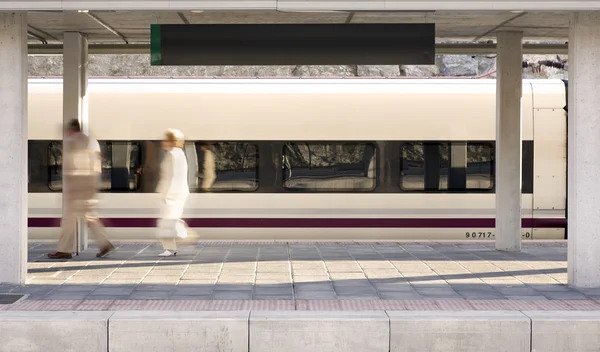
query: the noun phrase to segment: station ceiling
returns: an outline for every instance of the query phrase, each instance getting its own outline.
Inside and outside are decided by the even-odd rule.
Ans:
[[[472,42],[495,41],[495,33],[499,30],[516,30],[523,31],[525,40],[548,42],[566,42],[568,35],[569,12],[472,11],[389,11],[385,12],[371,11],[279,11],[264,10],[212,11],[81,11],[29,11],[28,16],[29,44],[60,44],[65,31],[77,31],[86,34],[90,44],[147,44],[150,40],[150,24],[212,24],[313,23],[435,23],[438,41],[454,40]]]

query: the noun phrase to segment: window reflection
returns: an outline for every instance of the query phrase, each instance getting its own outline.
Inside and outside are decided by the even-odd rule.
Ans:
[[[252,191],[258,189],[258,148],[255,144],[236,142],[221,142],[208,144],[207,148],[202,148],[202,142],[195,142],[198,165],[188,164],[197,167],[197,172],[199,180],[198,184],[201,185],[204,178],[210,177],[213,172],[216,177],[210,189],[212,191]],[[211,170],[205,159],[207,152],[212,153],[214,160],[214,170]]]
[[[141,187],[139,173],[141,169],[141,150],[139,142],[116,141],[99,141],[102,161],[101,163],[102,169],[101,181],[99,189],[102,191],[130,191],[137,190]],[[48,146],[48,160],[49,180],[48,187],[53,191],[62,191],[62,142],[51,142]]]
[[[280,184],[287,191],[325,192],[350,192],[371,191],[375,188],[376,150],[374,144],[363,142],[292,142],[282,143],[281,155],[271,147],[261,151],[259,146],[277,142],[264,141],[255,143],[237,142],[208,143],[214,160],[213,179],[210,191],[254,191],[259,189],[259,152],[266,153],[261,167],[266,171],[264,177],[268,185]],[[403,143],[400,147],[400,191],[433,192],[475,192],[494,190],[495,151],[493,141],[469,141],[444,142],[415,141]],[[101,190],[105,192],[155,192],[160,170],[160,163],[164,152],[159,141],[99,141],[102,158],[102,177]],[[29,141],[29,165],[28,176],[30,192],[62,191],[62,141]],[[205,179],[206,143],[199,141],[188,141],[184,147],[189,167],[188,180],[191,192],[201,192]],[[523,141],[523,193],[533,193],[533,141]],[[276,154],[278,159],[268,159]]]
[[[494,171],[494,166],[495,162],[494,157],[494,150],[490,144],[479,144],[469,143],[467,146],[467,169],[466,176],[467,180],[466,185],[466,189],[493,189]]]
[[[494,151],[492,145],[488,143],[454,142],[450,143],[430,142],[413,142],[403,144],[401,148],[401,189],[409,191],[450,191],[473,190],[489,190],[493,188],[494,171],[493,173],[494,161],[493,157]]]
[[[364,143],[341,143],[286,143],[283,149],[284,189],[324,191],[362,191],[371,190],[375,185],[375,149],[372,144]]]

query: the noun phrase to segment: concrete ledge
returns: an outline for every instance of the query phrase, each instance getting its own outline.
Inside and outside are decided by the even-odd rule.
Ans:
[[[498,351],[527,352],[598,351],[600,344],[600,311],[420,311],[186,311],[123,311],[115,312],[77,311],[0,311],[0,351],[99,352],[194,351],[287,351],[351,352],[358,351],[428,351],[494,352]]]
[[[534,312],[522,312],[531,318],[532,330],[532,352],[551,352],[574,351],[600,351],[600,311],[594,311],[588,312],[584,311],[538,311]]]
[[[109,352],[155,351],[222,351],[243,352],[248,351],[249,312],[240,311],[212,312],[171,312],[167,311],[139,312],[133,311],[129,312],[117,312],[110,318],[109,333]]]
[[[530,320],[520,312],[490,311],[388,311],[390,322],[390,352],[413,351],[445,352],[449,351],[474,352],[494,352],[498,351],[525,352],[530,352]]]
[[[252,312],[250,318],[250,352],[278,351],[295,352],[321,352],[338,351],[385,352],[389,351],[389,319],[384,311],[363,311],[359,312],[327,311],[294,311],[266,312]]]
[[[5,311],[0,313],[0,351],[20,351],[35,352],[39,351],[56,352],[106,352],[108,348],[108,320],[114,312],[79,312],[57,311],[50,312],[24,311]]]

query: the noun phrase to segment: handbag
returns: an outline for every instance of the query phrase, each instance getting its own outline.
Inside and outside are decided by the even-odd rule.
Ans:
[[[161,239],[167,239],[178,238],[185,239],[188,235],[187,230],[183,221],[179,219],[169,218],[165,218],[163,219],[159,219],[157,223],[157,237]]]

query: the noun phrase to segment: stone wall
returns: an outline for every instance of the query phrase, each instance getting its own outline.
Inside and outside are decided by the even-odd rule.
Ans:
[[[313,77],[317,76],[328,77],[387,77],[408,76],[412,77],[433,76],[460,76],[469,77],[487,74],[495,69],[495,56],[448,55],[441,55],[436,57],[436,64],[428,66],[371,66],[351,65],[329,66],[214,66],[188,66],[156,67],[151,66],[149,55],[89,55],[89,76],[173,76],[254,77]],[[62,56],[29,56],[29,76],[62,76]],[[566,71],[542,66],[541,70],[524,69],[524,78],[566,78]],[[566,61],[566,56],[526,55],[523,60],[534,62],[542,60]],[[495,78],[493,74],[487,78]]]

